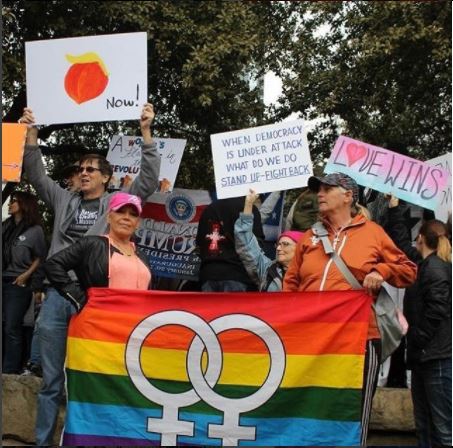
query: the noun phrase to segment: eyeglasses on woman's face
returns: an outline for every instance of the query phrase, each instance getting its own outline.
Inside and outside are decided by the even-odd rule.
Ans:
[[[294,244],[294,243],[287,241],[280,241],[275,244],[275,247],[278,248],[280,246],[284,248],[286,248]]]
[[[77,168],[77,173],[81,174],[82,173],[85,171],[90,174],[95,172],[96,171],[102,172],[101,171],[101,169],[91,166],[81,166]]]

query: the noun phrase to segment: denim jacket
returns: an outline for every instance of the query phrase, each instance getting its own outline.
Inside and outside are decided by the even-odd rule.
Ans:
[[[275,261],[273,261],[266,256],[259,245],[257,240],[253,232],[253,215],[241,213],[236,221],[234,226],[235,246],[237,253],[249,275],[258,286],[260,291],[274,292],[282,290],[283,268]]]

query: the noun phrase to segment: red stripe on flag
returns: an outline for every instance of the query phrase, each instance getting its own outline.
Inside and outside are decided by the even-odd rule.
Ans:
[[[148,315],[163,311],[190,309],[192,313],[199,315],[206,320],[211,320],[222,315],[234,313],[248,314],[258,317],[270,323],[276,322],[281,323],[294,322],[296,318],[294,314],[295,307],[304,312],[298,312],[297,318],[298,322],[368,322],[369,314],[369,307],[363,306],[366,302],[371,303],[371,298],[363,291],[299,292],[260,293],[256,292],[240,293],[216,293],[153,291],[119,290],[103,288],[92,288],[88,291],[89,299],[86,307],[100,308],[112,311],[127,313]],[[134,297],[134,306],[132,310],[127,301],[118,299],[128,296]]]

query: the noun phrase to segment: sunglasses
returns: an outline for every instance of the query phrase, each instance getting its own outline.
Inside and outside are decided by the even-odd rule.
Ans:
[[[275,244],[275,246],[277,249],[280,245],[281,246],[285,248],[290,246],[294,244],[295,243],[293,243],[286,241],[281,241],[283,242],[279,242]]]
[[[90,166],[86,166],[86,167],[81,166],[79,167],[78,167],[76,172],[80,174],[84,172],[86,170],[87,173],[93,173],[96,171],[100,171],[101,173],[101,169]]]

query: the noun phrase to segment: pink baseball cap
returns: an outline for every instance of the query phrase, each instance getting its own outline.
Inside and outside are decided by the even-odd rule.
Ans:
[[[131,205],[135,207],[139,214],[143,213],[142,212],[141,199],[137,196],[133,195],[122,192],[118,192],[113,195],[110,200],[108,207],[108,211],[118,211],[122,207],[126,205]]]
[[[298,243],[301,238],[303,237],[304,233],[305,232],[293,231],[286,231],[282,233],[281,233],[278,239],[279,240],[283,237],[287,237],[291,239],[296,243]]]

